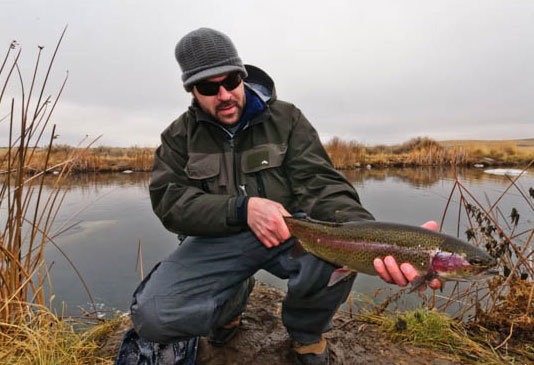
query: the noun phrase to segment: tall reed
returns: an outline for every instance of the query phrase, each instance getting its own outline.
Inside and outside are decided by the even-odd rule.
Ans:
[[[55,136],[56,126],[49,123],[67,81],[67,75],[55,95],[48,95],[48,83],[54,61],[65,32],[64,30],[46,68],[41,82],[36,81],[40,78],[41,59],[44,47],[38,47],[36,59],[29,87],[21,71],[20,61],[22,52],[15,41],[10,44],[0,68],[1,91],[0,96],[0,107],[6,107],[9,115],[0,122],[6,124],[8,144],[6,152],[0,162],[6,168],[0,171],[1,184],[0,191],[0,319],[1,323],[12,323],[25,316],[34,305],[41,307],[48,304],[45,289],[48,280],[47,265],[44,259],[44,248],[53,238],[52,230],[60,207],[66,193],[65,184],[76,156],[71,155],[55,165],[50,165],[50,153]],[[43,166],[38,170],[29,167],[34,159],[38,148],[46,150]],[[45,174],[55,168],[58,172],[50,188],[45,188]],[[8,89],[13,91],[13,97],[5,97]]]

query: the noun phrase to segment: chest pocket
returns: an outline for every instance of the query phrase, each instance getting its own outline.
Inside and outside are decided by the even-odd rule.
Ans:
[[[259,145],[250,150],[243,152],[241,159],[241,170],[244,174],[244,178],[247,186],[255,188],[259,196],[273,198],[272,193],[276,192],[280,193],[282,190],[287,188],[287,182],[281,167],[283,163],[287,149],[287,145],[275,144]]]
[[[254,173],[268,168],[279,167],[282,165],[287,149],[287,145],[273,144],[267,144],[263,145],[260,145],[250,150],[243,152],[241,162],[241,168],[244,173]]]
[[[193,180],[198,182],[203,190],[209,193],[224,193],[226,190],[226,184],[225,180],[221,175],[221,166],[222,154],[213,154],[191,153],[190,152],[188,161],[185,168],[185,171],[188,177]]]

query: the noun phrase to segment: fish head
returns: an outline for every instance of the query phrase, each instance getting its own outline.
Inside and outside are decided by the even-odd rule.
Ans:
[[[480,249],[480,254],[472,254],[468,255],[463,253],[437,252],[433,257],[431,270],[437,274],[439,278],[446,280],[467,281],[478,280],[482,280],[494,275],[498,274],[498,270],[494,269],[498,261]]]
[[[498,264],[496,259],[480,248],[451,236],[446,236],[445,240],[440,245],[440,251],[433,257],[433,270],[439,274],[439,276],[447,280],[471,280],[484,279],[499,272],[493,268]]]

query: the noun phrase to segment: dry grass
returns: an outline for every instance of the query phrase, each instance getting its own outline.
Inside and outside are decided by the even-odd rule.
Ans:
[[[449,166],[471,166],[478,163],[487,166],[518,166],[525,165],[534,159],[534,139],[502,141],[448,141],[438,142],[425,137],[418,137],[399,145],[387,146],[383,145],[371,146],[365,146],[355,141],[346,141],[335,137],[324,145],[335,167],[339,169],[354,169],[368,165],[380,167]],[[126,148],[102,146],[88,149],[74,163],[72,168],[73,172],[118,172],[126,170],[139,171],[151,171],[155,149],[146,147],[134,147]],[[51,150],[49,164],[53,166],[60,163],[73,154],[77,154],[84,149],[65,145],[53,145]],[[36,148],[34,157],[27,167],[29,172],[42,170],[46,160],[47,150],[43,148]],[[0,148],[0,170],[6,170],[5,157],[7,153],[7,148]]]
[[[4,364],[38,364],[42,365],[71,364],[113,364],[113,360],[110,356],[105,358],[101,356],[101,342],[113,332],[114,327],[118,324],[118,320],[109,320],[98,326],[90,325],[86,331],[75,330],[75,326],[89,326],[85,323],[78,323],[63,319],[53,314],[45,307],[37,307],[32,305],[29,309],[25,310],[25,315],[13,321],[0,323],[2,330],[0,342],[0,362]]]
[[[72,323],[56,316],[49,310],[52,299],[45,294],[45,287],[49,285],[48,266],[44,258],[45,245],[54,243],[54,222],[67,191],[66,186],[68,178],[84,149],[69,150],[60,160],[51,159],[52,143],[55,137],[55,125],[50,127],[49,122],[66,81],[56,96],[46,96],[46,87],[52,64],[61,41],[61,38],[49,64],[47,73],[40,85],[36,83],[41,55],[43,47],[39,47],[35,70],[28,89],[18,65],[21,51],[15,42],[11,43],[0,67],[0,79],[4,80],[0,88],[0,106],[5,99],[4,91],[10,83],[18,81],[18,95],[10,96],[8,122],[9,144],[0,157],[0,178],[0,210],[2,214],[0,221],[0,364],[100,364],[113,362],[99,357],[95,351],[99,348],[98,340],[109,324],[80,333],[76,332]],[[51,170],[58,171],[50,188],[44,188],[45,175]],[[11,57],[12,52],[16,52],[15,56]]]
[[[63,145],[52,145],[48,164],[52,166],[59,164],[73,155],[77,155],[76,160],[72,162],[72,172],[118,172],[126,170],[139,171],[150,171],[152,167],[153,161],[154,149],[150,148],[134,147],[130,148],[108,147],[96,147],[88,149]],[[29,172],[41,171],[45,165],[47,152],[46,148],[37,148],[33,158],[26,166]],[[7,148],[0,148],[0,163],[7,152]],[[0,169],[7,169],[6,163],[0,164]]]
[[[377,166],[432,166],[443,165],[470,166],[477,163],[481,163],[485,165],[525,165],[534,159],[534,139],[506,141],[450,141],[438,142],[426,137],[418,137],[410,140],[400,145],[388,146],[381,145],[366,147],[354,141],[344,141],[336,137],[325,144],[326,149],[336,167],[340,169],[350,169],[368,165]]]

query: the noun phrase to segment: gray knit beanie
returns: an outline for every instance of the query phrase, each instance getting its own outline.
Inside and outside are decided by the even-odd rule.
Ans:
[[[208,28],[200,28],[185,35],[177,44],[175,50],[175,56],[182,70],[182,80],[185,88],[188,92],[192,90],[194,84],[202,80],[229,72],[240,71],[244,79],[248,74],[230,38],[226,35],[218,31]]]

